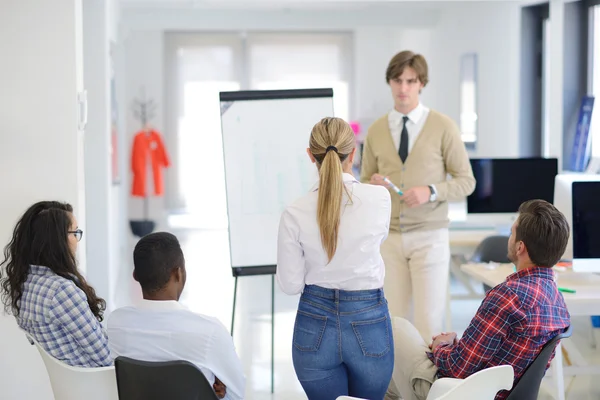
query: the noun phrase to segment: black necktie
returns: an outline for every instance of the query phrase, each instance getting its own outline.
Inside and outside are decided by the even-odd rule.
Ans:
[[[403,163],[404,163],[408,155],[409,139],[408,133],[407,129],[406,124],[409,118],[405,115],[403,118],[403,126],[401,134],[400,141],[399,149],[398,153]]]

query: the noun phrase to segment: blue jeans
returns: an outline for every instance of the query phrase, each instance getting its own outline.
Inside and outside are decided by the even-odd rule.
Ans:
[[[387,303],[382,289],[354,291],[327,289],[312,285],[307,285],[300,299],[294,330],[292,355],[296,374],[309,400],[335,400],[338,396],[346,395],[373,400],[383,400],[391,379],[394,365],[394,351],[392,327]]]

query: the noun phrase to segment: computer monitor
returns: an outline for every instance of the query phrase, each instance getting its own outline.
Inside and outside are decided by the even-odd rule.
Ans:
[[[468,222],[479,223],[486,220],[496,225],[511,225],[516,218],[519,206],[525,201],[535,199],[542,199],[553,203],[555,178],[558,172],[558,162],[556,158],[531,158],[477,159],[470,159],[472,169],[477,182],[475,190],[467,199]]]
[[[563,259],[568,260],[573,260],[573,200],[572,186],[574,182],[589,182],[600,181],[600,175],[577,173],[567,173],[557,175],[555,181],[554,201],[553,203],[555,207],[565,215],[570,227],[570,235],[566,250],[563,256]]]
[[[596,181],[589,182],[573,182],[572,187],[572,214],[573,222],[572,226],[573,234],[573,270],[576,272],[600,272],[600,182]]]

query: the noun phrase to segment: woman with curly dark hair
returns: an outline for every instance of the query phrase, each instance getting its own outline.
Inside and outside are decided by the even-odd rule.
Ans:
[[[20,328],[33,338],[52,356],[72,366],[91,367],[112,365],[107,338],[100,323],[106,306],[104,300],[99,298],[77,269],[76,255],[77,245],[83,234],[79,228],[71,205],[54,201],[42,201],[31,206],[16,224],[11,240],[4,250],[4,259],[0,266],[5,266],[5,276],[1,281],[2,299],[6,310],[14,315]]]

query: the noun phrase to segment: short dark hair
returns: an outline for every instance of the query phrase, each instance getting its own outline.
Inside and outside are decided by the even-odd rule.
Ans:
[[[548,267],[553,267],[560,260],[564,253],[566,248],[570,233],[569,225],[564,215],[551,204],[543,200],[531,200],[522,203],[519,209],[519,215],[516,226],[516,241],[522,241],[525,245],[532,263],[537,266]]]
[[[167,284],[174,269],[185,266],[184,256],[178,240],[173,234],[166,232],[155,232],[142,237],[136,245],[133,253],[135,278],[140,284],[143,291],[152,293],[163,289]]]
[[[386,70],[386,83],[390,83],[390,80],[398,78],[404,71],[407,66],[414,69],[417,74],[419,80],[425,88],[429,80],[428,75],[428,65],[425,58],[421,54],[417,54],[411,51],[406,50],[396,54],[390,61]]]

